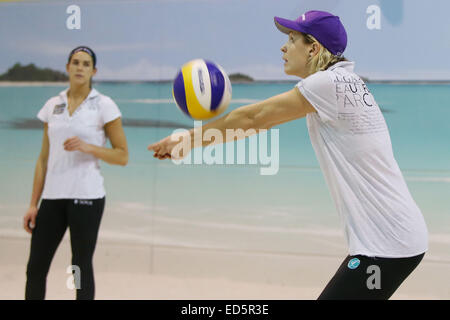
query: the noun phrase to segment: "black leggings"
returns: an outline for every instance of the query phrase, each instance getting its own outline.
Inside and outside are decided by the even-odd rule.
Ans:
[[[386,258],[370,257],[359,255],[351,256],[347,256],[334,276],[327,285],[319,297],[318,300],[371,300],[375,299],[388,300],[402,283],[417,266],[421,261],[424,256],[424,253],[413,257],[405,258]]]
[[[36,219],[36,225],[32,232],[30,254],[26,272],[27,277],[25,299],[44,299],[46,290],[46,279],[52,260],[68,226],[70,229],[70,233],[72,253],[72,265],[79,267],[80,288],[76,290],[76,300],[94,300],[95,288],[92,260],[96,244],[98,232],[106,198],[86,200],[72,199],[42,200]]]

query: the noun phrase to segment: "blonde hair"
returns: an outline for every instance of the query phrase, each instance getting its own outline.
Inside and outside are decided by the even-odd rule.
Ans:
[[[318,54],[311,58],[308,62],[309,69],[310,75],[318,71],[322,71],[327,69],[336,63],[342,61],[347,61],[346,57],[334,55],[327,49],[316,39],[312,35],[308,34],[302,33],[305,44],[311,44],[315,42],[321,45]]]

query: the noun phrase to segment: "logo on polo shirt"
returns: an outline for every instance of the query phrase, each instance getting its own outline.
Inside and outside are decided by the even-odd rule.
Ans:
[[[88,102],[87,104],[87,108],[90,110],[97,110],[98,108],[97,104],[92,102]]]
[[[66,105],[65,103],[61,103],[63,104],[55,105],[53,112],[53,114],[62,114],[64,111]]]

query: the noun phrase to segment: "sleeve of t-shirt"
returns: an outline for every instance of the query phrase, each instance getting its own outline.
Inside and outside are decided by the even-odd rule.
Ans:
[[[103,101],[102,102],[102,118],[103,124],[105,124],[114,120],[122,116],[121,112],[116,104],[112,99],[108,97],[104,97]]]
[[[40,110],[37,115],[37,118],[43,122],[48,123],[51,113],[51,108],[54,104],[52,100],[54,99],[49,99]]]
[[[321,120],[325,122],[328,121],[333,121],[337,120],[337,102],[335,85],[329,75],[326,71],[322,71],[313,74],[300,81],[297,86],[302,95],[307,99],[316,110]]]

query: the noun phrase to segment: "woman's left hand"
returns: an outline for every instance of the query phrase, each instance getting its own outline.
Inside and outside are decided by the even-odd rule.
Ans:
[[[75,136],[68,139],[64,142],[64,149],[67,151],[80,151],[86,153],[90,153],[91,147],[92,146],[88,144],[79,138]]]
[[[167,159],[171,159],[171,153],[174,146],[174,144],[171,140],[169,136],[165,138],[156,143],[152,144],[147,147],[148,150],[154,152],[154,157],[159,159],[162,160]]]
[[[154,152],[154,157],[161,160],[168,159],[180,160],[187,156],[192,149],[193,143],[190,143],[190,138],[191,136],[189,132],[187,133],[182,132],[184,133],[173,134],[163,139],[156,143],[149,145],[147,149]],[[181,149],[177,150],[177,154],[172,154],[175,147],[179,146],[180,144],[182,147]],[[186,139],[189,140],[189,142],[187,145],[183,145]]]

